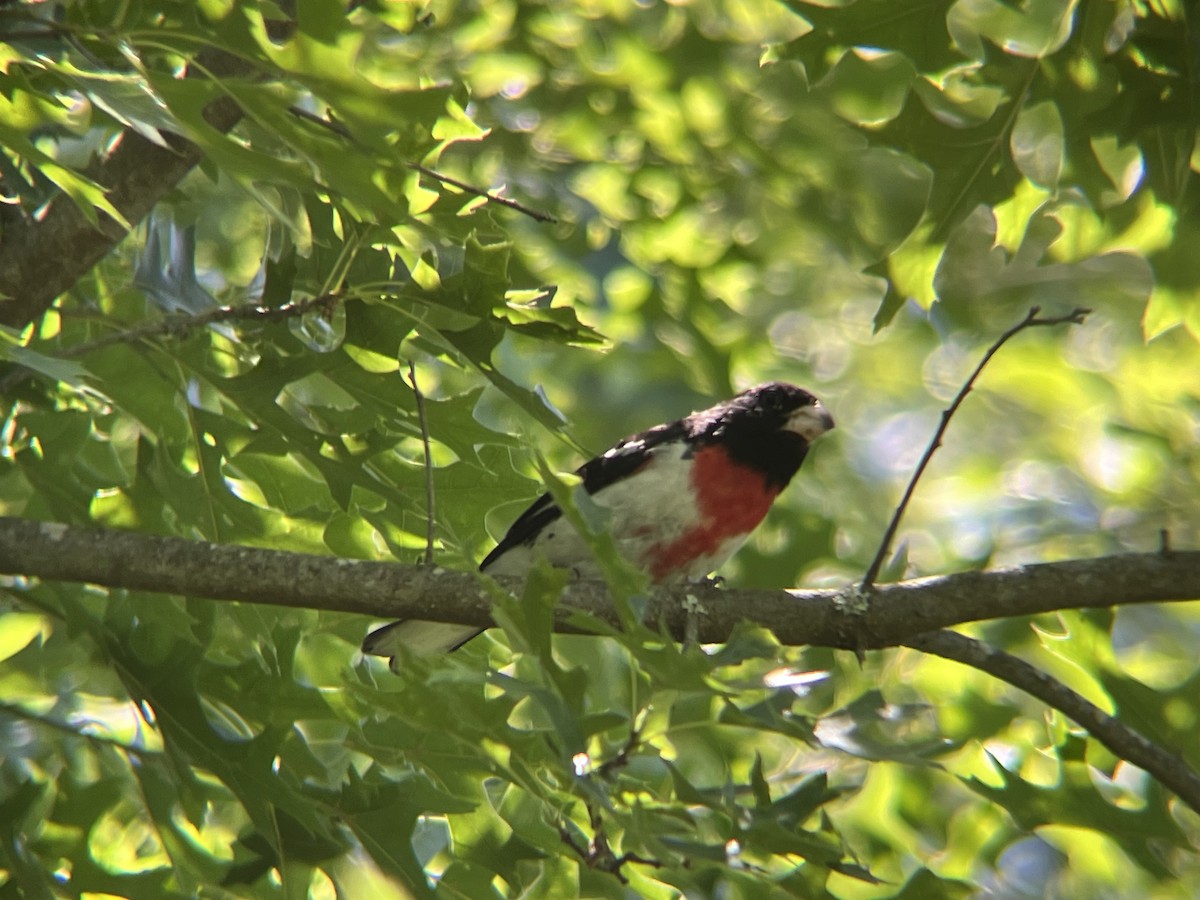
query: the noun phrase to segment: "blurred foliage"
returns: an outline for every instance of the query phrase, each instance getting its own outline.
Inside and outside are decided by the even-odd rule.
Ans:
[[[1200,328],[1196,18],[1184,0],[803,0],[355,3],[297,0],[294,24],[269,0],[49,0],[5,4],[0,16],[0,163],[7,229],[53,200],[97,216],[112,211],[87,162],[128,128],[154,141],[180,133],[204,148],[206,163],[40,321],[1,340],[0,510],[5,514],[357,557],[417,560],[424,546],[426,477],[408,361],[428,399],[440,563],[469,568],[539,488],[536,449],[564,471],[621,436],[775,377],[812,387],[839,419],[761,530],[722,574],[739,586],[842,585],[863,572],[901,487],[943,408],[990,340],[1034,306],[1095,309],[1085,327],[1024,333],[995,360],[956,420],[905,524],[892,576],[1156,548],[1163,529],[1177,546],[1195,546],[1200,526]],[[368,623],[349,616],[5,580],[0,623],[0,896],[253,897],[416,896],[963,897],[984,889],[1007,896],[1196,897],[1198,818],[1054,713],[977,673],[904,650],[870,656],[781,648],[758,627],[707,653],[638,630],[607,638],[548,638],[549,574],[500,611],[504,627],[448,658],[410,664],[398,677],[355,651]],[[1042,666],[1197,766],[1199,613],[1182,605],[987,623],[975,633]],[[148,318],[225,303],[280,303],[331,293],[337,304],[283,324],[230,324],[79,350]],[[412,168],[417,164],[557,216],[548,224]],[[204,123],[205,104],[231,95],[246,117],[228,137]],[[207,63],[225,53],[240,61],[236,78]]]

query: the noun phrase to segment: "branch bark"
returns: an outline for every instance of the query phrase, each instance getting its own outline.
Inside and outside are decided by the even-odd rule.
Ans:
[[[657,591],[647,606],[647,622],[661,622],[674,637],[721,643],[743,618],[768,625],[783,643],[860,649],[902,644],[976,667],[1029,693],[1078,722],[1117,755],[1140,766],[1200,814],[1200,778],[1180,757],[1158,746],[1033,666],[964,636],[936,629],[973,620],[1024,615],[1057,609],[1200,599],[1200,552],[1164,551],[1033,565],[997,571],[967,573],[879,586],[870,592],[725,590],[702,584]],[[0,573],[111,587],[359,613],[385,618],[414,618],[480,625],[491,624],[489,595],[476,574],[430,567],[354,560],[0,517]],[[619,624],[603,582],[571,582],[562,599],[557,628],[568,631],[570,610],[581,610],[614,625]],[[496,579],[507,589],[519,590],[521,579]]]
[[[733,590],[691,584],[656,591],[647,606],[647,622],[660,622],[679,640],[694,629],[695,639],[707,643],[722,643],[742,619],[767,624],[783,644],[859,649],[900,645],[918,634],[972,621],[1034,614],[1061,609],[1200,599],[1200,550],[1119,555],[919,579],[874,587],[865,606],[834,590]],[[476,573],[405,564],[354,560],[0,517],[0,573],[112,587],[286,606],[358,613],[379,618],[414,618],[484,626],[492,624],[489,596]],[[603,582],[576,581],[569,585],[561,601],[558,628],[572,631],[566,620],[574,609],[615,625],[619,624]],[[496,579],[503,586],[518,592],[521,579]]]

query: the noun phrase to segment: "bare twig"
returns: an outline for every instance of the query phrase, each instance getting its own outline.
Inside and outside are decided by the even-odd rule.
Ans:
[[[231,321],[270,322],[299,317],[315,309],[328,309],[341,300],[336,294],[325,294],[277,307],[265,307],[254,304],[218,307],[191,315],[172,314],[66,348],[55,355],[55,359],[75,359],[116,344],[129,343],[160,337],[183,338],[197,330],[211,324]],[[0,380],[0,395],[35,372],[21,367]]]
[[[511,199],[503,197],[493,192],[478,188],[454,178],[443,174],[417,163],[406,163],[409,168],[437,181],[455,187],[469,194],[483,198],[490,202],[512,209],[540,222],[553,224],[558,222],[558,218],[549,213],[533,209]]]
[[[130,343],[153,337],[170,337],[181,338],[211,324],[233,321],[260,322],[274,322],[301,316],[315,309],[329,309],[341,300],[336,294],[323,294],[318,296],[276,307],[266,307],[252,303],[220,307],[190,315],[170,315],[69,348],[60,354],[61,358],[76,358],[99,349],[118,343]]]
[[[1200,813],[1200,777],[1182,759],[1158,746],[1087,700],[1045,672],[1011,655],[954,632],[942,630],[924,633],[901,641],[904,645],[963,663],[1015,686],[1048,704],[1081,725],[1114,754],[1139,766],[1172,791],[1195,811]],[[893,540],[901,518],[932,456],[941,443],[950,421],[988,362],[1010,338],[1029,327],[1081,323],[1091,310],[1078,308],[1063,316],[1039,319],[1040,308],[1034,306],[1023,320],[1003,333],[988,350],[943,415],[934,436],[918,464],[861,585],[864,591],[872,588]],[[1164,536],[1164,553],[1168,545]]]
[[[593,833],[589,848],[589,853],[585,862],[591,867],[613,874],[621,884],[628,884],[628,879],[621,871],[622,863],[613,851],[609,843],[604,820],[601,812],[595,804],[588,802],[586,804]]]
[[[606,778],[622,768],[628,765],[634,752],[640,744],[641,736],[640,730],[636,726],[631,729],[627,741],[615,755],[598,766],[594,772],[599,778]]]
[[[631,863],[661,868],[664,864],[656,860],[644,857],[631,852],[627,852],[619,856],[613,851],[607,837],[603,817],[598,807],[591,802],[584,801],[593,835],[587,846],[581,846],[565,825],[559,822],[557,830],[564,844],[574,852],[586,867],[612,874],[622,884],[628,884],[629,878],[621,871],[625,865]]]
[[[865,591],[874,585],[884,561],[892,545],[899,523],[930,460],[939,447],[952,417],[973,388],[975,382],[989,361],[1009,339],[1027,328],[1068,324],[1080,324],[1092,310],[1079,307],[1064,315],[1048,318],[1039,318],[1040,306],[1031,308],[1024,319],[1003,333],[988,350],[962,387],[949,407],[942,413],[940,423],[930,443],[919,462],[885,532],[875,556],[864,577],[860,587]]]
[[[561,839],[565,845],[575,853],[582,861],[586,862],[588,858],[588,849],[580,845],[576,840],[568,828],[563,823],[558,823],[556,827]]]
[[[431,452],[430,437],[423,395],[419,388],[414,362],[409,359],[408,366],[409,379],[414,395],[423,444],[426,498],[426,545],[423,562],[427,567],[433,564],[436,533],[435,514],[435,498]]]
[[[1038,668],[1005,652],[991,648],[965,635],[943,630],[915,636],[903,642],[906,646],[956,661],[985,672],[1022,690],[1061,712],[1079,724],[1117,756],[1142,768],[1195,811],[1200,814],[1200,777],[1183,760],[1154,743]]]

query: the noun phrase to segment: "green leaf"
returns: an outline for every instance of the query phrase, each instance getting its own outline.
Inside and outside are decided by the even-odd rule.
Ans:
[[[986,54],[982,41],[986,40],[1010,54],[1025,57],[1045,57],[1062,47],[1071,34],[1077,4],[1076,0],[1032,0],[1018,7],[995,0],[958,0],[947,14],[947,27],[954,41],[963,52],[974,59],[985,60]]]
[[[771,803],[770,789],[764,774],[761,755],[756,753],[754,763],[751,772],[751,786],[756,806],[760,808],[768,808]]]
[[[0,343],[0,359],[7,359],[43,375],[54,381],[66,382],[76,386],[84,384],[89,373],[86,367],[79,363],[42,354],[24,347],[10,346]]]
[[[1030,830],[1053,823],[1099,830],[1115,840],[1133,860],[1151,874],[1162,876],[1169,871],[1154,845],[1160,842],[1168,846],[1184,846],[1188,841],[1167,809],[1162,789],[1152,788],[1142,809],[1134,810],[1115,806],[1098,792],[1084,763],[1062,761],[1059,782],[1049,786],[1036,785],[1009,771],[989,753],[989,761],[1002,783],[994,787],[977,778],[963,779],[967,787],[1003,806],[1023,829]]]
[[[934,283],[940,299],[952,307],[975,303],[985,297],[1002,306],[1010,318],[1014,311],[1036,304],[1064,308],[1102,303],[1116,305],[1145,301],[1154,278],[1145,259],[1132,253],[1116,252],[1099,254],[1077,262],[1042,262],[1045,249],[1061,232],[1059,224],[1046,209],[1030,222],[1018,251],[1012,257],[996,243],[996,221],[990,212],[981,209],[976,211],[955,230],[939,263]]]
[[[935,76],[926,75],[914,81],[913,90],[932,115],[945,125],[960,129],[981,125],[988,122],[1007,98],[1005,89],[987,81],[977,63],[952,68]]]
[[[816,87],[817,93],[827,96],[835,112],[844,119],[862,126],[878,126],[898,116],[905,102],[916,73],[911,61],[902,53],[855,48],[846,52]]]
[[[550,643],[550,636],[553,630],[554,612],[558,599],[571,576],[569,571],[551,567],[542,560],[529,571],[521,598],[510,598],[498,591],[494,603],[494,615],[509,637],[514,649],[535,654],[544,665],[553,666]]]
[[[954,900],[962,900],[977,893],[977,886],[966,881],[941,877],[928,869],[922,867],[908,877],[900,891],[893,895],[894,900]]]
[[[41,615],[30,613],[7,612],[0,615],[0,661],[10,658],[25,648],[37,637],[46,633],[46,621]]]
[[[75,204],[92,225],[99,224],[98,212],[104,213],[126,230],[132,227],[126,218],[108,199],[102,186],[64,166],[42,151],[19,130],[8,125],[21,117],[9,99],[0,94],[0,139],[10,151],[18,154],[67,195]]]
[[[1023,106],[1015,120],[1010,137],[1010,147],[1014,162],[1019,170],[1034,183],[1049,190],[1057,189],[1064,162],[1064,132],[1062,119],[1055,103],[1050,100]]]

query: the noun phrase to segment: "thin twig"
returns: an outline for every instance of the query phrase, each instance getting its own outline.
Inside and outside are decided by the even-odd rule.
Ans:
[[[340,300],[337,295],[324,294],[319,296],[277,307],[265,307],[255,304],[218,307],[193,315],[173,314],[66,348],[55,355],[54,359],[75,359],[90,353],[116,344],[131,343],[157,337],[183,338],[199,329],[215,323],[231,321],[271,322],[298,317],[318,308],[327,309]],[[33,370],[22,367],[0,380],[0,395],[33,374]]]
[[[589,868],[612,874],[623,885],[628,884],[629,880],[622,870],[626,864],[631,863],[646,865],[659,869],[665,864],[630,852],[617,856],[609,843],[605,829],[605,822],[599,809],[592,802],[584,801],[593,835],[587,847],[583,847],[576,841],[568,828],[562,823],[557,823],[557,830],[562,840],[580,859],[581,863]]]
[[[1048,674],[1010,654],[992,648],[958,633],[942,630],[922,634],[902,641],[907,646],[963,663],[1013,685],[1048,704],[1078,723],[1117,756],[1141,767],[1193,809],[1200,814],[1200,777],[1182,759],[1158,746],[1087,700]],[[1081,323],[1090,310],[1077,308],[1067,315],[1047,319],[1038,318],[1039,308],[1034,307],[1022,321],[1008,330],[991,346],[942,417],[941,422],[913,475],[862,584],[864,590],[872,587],[893,539],[900,520],[922,474],[942,440],[951,418],[972,388],[981,371],[995,354],[1012,336],[1029,327]]]
[[[1081,725],[1115,755],[1140,767],[1173,792],[1194,811],[1200,814],[1200,776],[1180,758],[1147,739],[1046,673],[1024,661],[959,633],[943,630],[926,633],[904,640],[906,646],[956,661],[985,672],[1041,700]]]
[[[519,212],[539,222],[553,224],[558,222],[557,217],[549,213],[533,209],[513,200],[483,189],[478,188],[455,178],[443,174],[417,163],[405,163],[411,169],[442,183],[455,187],[465,192]]]
[[[427,540],[423,561],[426,566],[433,565],[435,537],[435,499],[430,437],[423,396],[418,385],[414,361],[409,360],[408,365],[409,379],[414,395],[423,444],[426,497],[426,536]]]
[[[559,220],[554,215],[528,207],[516,201],[443,174],[418,163],[404,162],[406,167],[439,182],[456,188],[464,192],[523,214],[539,222],[556,224]],[[296,117],[323,128],[351,141],[355,141],[354,135],[341,123],[314,114],[298,107],[290,107],[289,112]]]
[[[630,862],[658,868],[664,866],[661,862],[630,852],[617,856],[609,842],[602,810],[598,805],[585,797],[581,801],[586,809],[593,836],[586,848],[580,846],[564,825],[559,824],[558,829],[563,840],[580,858],[583,864],[591,868],[612,874],[623,884],[628,884],[628,878],[621,869]],[[606,779],[628,764],[641,739],[641,732],[635,725],[630,731],[628,739],[617,755],[582,777],[589,779]],[[596,784],[597,790],[604,790],[603,786]]]
[[[578,855],[581,861],[587,862],[589,857],[588,850],[579,844],[566,826],[559,822],[556,827],[562,841],[567,846]]]
[[[861,583],[861,589],[867,591],[874,585],[886,556],[890,549],[901,519],[913,495],[917,485],[933,455],[939,447],[952,417],[973,388],[974,383],[990,360],[1009,339],[1027,328],[1065,324],[1080,324],[1092,310],[1084,308],[1076,308],[1066,315],[1049,318],[1039,318],[1040,306],[1031,308],[1024,319],[1003,333],[988,350],[947,409],[943,411],[940,423],[930,443],[919,462],[885,532],[876,554]]]
[[[606,778],[628,765],[641,740],[641,733],[635,725],[630,731],[628,739],[615,756],[607,760],[596,768],[595,773],[599,778]]]

